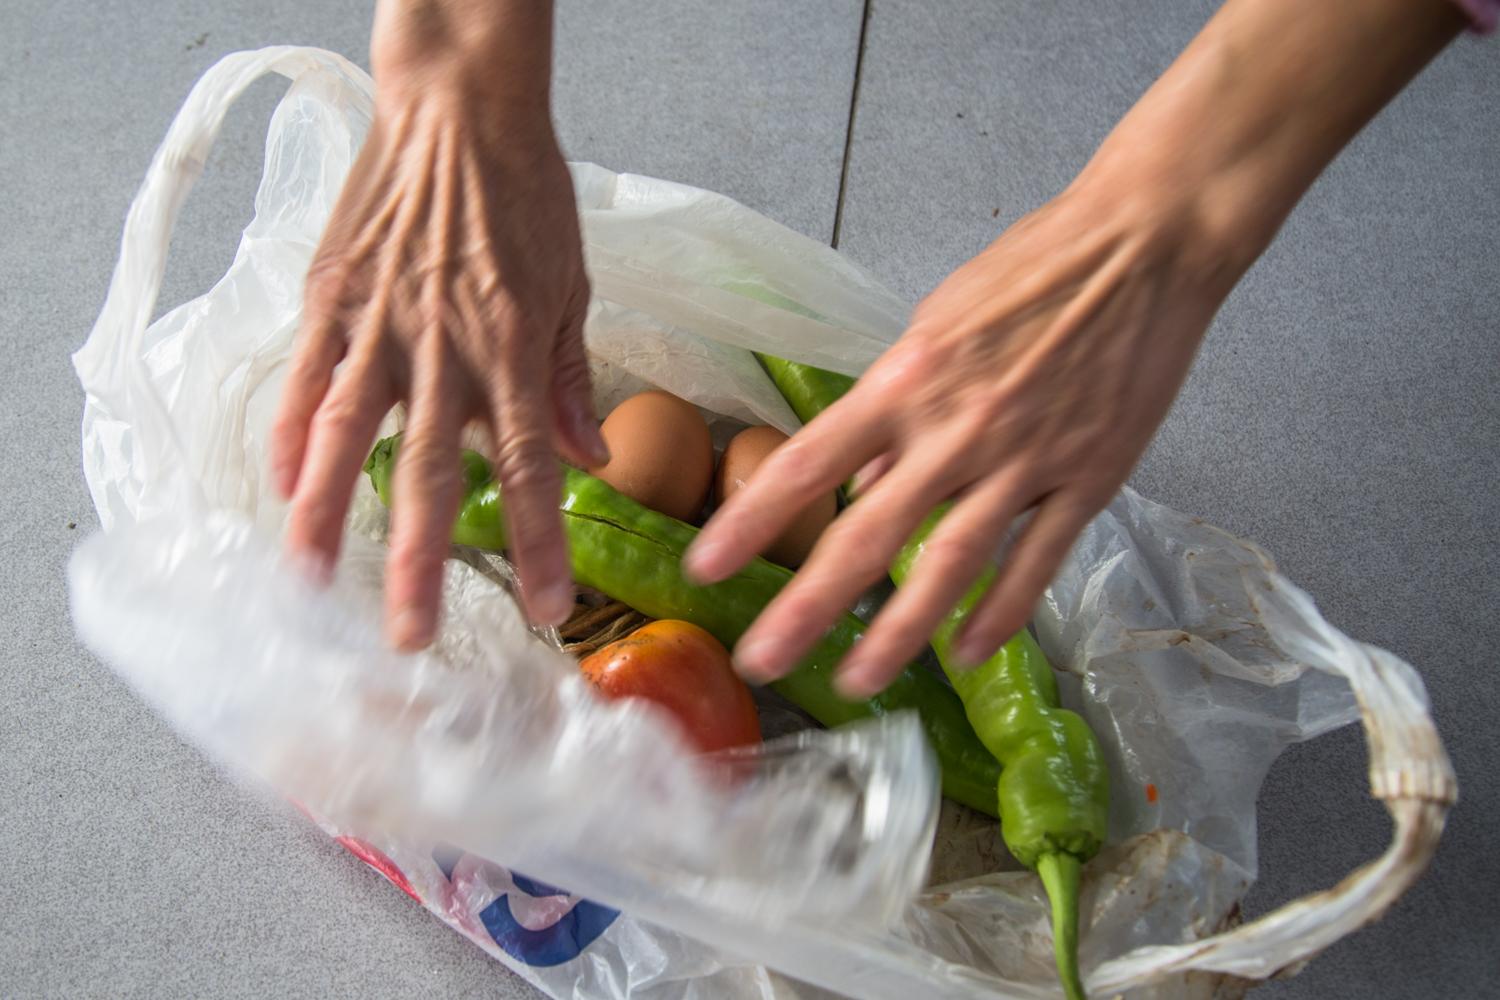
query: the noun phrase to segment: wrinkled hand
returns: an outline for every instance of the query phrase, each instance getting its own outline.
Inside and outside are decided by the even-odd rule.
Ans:
[[[805,504],[858,473],[856,502],[833,522],[797,575],[742,638],[734,654],[741,672],[761,681],[784,675],[861,593],[884,576],[894,556],[926,515],[947,499],[954,506],[932,535],[907,582],[890,600],[840,669],[839,684],[845,694],[867,696],[884,687],[923,646],[1002,546],[1017,516],[1031,512],[989,589],[961,630],[956,649],[962,660],[978,664],[1021,627],[1082,528],[1122,484],[1172,403],[1207,325],[1232,284],[1231,272],[1215,259],[1199,260],[1194,218],[1080,184],[1016,225],[940,285],[915,311],[908,330],[847,394],[777,451],[707,525],[686,558],[686,569],[703,582],[725,578],[773,540]]]
[[[437,617],[441,571],[460,494],[458,447],[465,424],[475,420],[490,429],[525,606],[536,621],[559,622],[573,605],[559,515],[560,479],[554,449],[584,465],[606,456],[594,417],[581,331],[589,298],[570,177],[552,132],[544,100],[524,103],[489,89],[482,75],[412,54],[409,31],[399,37],[408,44],[376,49],[377,109],[371,133],[354,166],[308,274],[304,319],[274,431],[274,476],[291,501],[288,548],[325,575],[337,553],[351,492],[380,422],[394,404],[405,399],[410,412],[394,484],[396,499],[386,597],[390,639],[401,648],[418,648],[431,640]],[[441,35],[442,25],[428,20],[421,30]]]

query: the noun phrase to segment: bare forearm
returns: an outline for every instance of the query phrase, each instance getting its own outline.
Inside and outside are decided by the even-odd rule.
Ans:
[[[450,94],[487,101],[499,114],[547,118],[551,79],[553,0],[379,0],[372,39],[372,66],[379,87],[432,97]]]
[[[1230,0],[1106,140],[1085,174],[1114,173],[1112,187],[1190,196],[1212,242],[1224,248],[1235,267],[1245,267],[1263,250],[1295,203],[1349,140],[1464,28],[1465,20],[1451,0],[1353,0],[1337,3],[1308,3],[1303,0]]]

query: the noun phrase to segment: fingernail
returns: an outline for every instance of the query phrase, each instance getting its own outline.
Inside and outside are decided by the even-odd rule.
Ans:
[[[768,681],[780,677],[785,645],[782,641],[773,637],[754,637],[747,640],[743,640],[736,646],[733,656],[734,665],[738,673],[757,680]]]
[[[595,443],[590,443],[587,449],[587,454],[590,461],[590,467],[599,468],[607,465],[611,459],[611,453],[601,436]]]
[[[574,590],[570,583],[562,582],[548,585],[535,592],[528,604],[533,618],[537,624],[554,626],[562,624],[572,612],[574,601]]]
[[[573,423],[573,438],[581,444],[589,460],[590,467],[597,467],[605,465],[610,461],[610,452],[600,430],[599,424],[591,410],[581,407],[575,407],[570,410],[569,420]]]
[[[716,559],[720,558],[724,549],[722,544],[714,540],[705,541],[701,536],[689,546],[682,560],[682,567],[690,582],[702,585],[716,583],[723,579],[723,574],[717,572],[718,567],[714,565]]]
[[[961,671],[971,670],[986,660],[992,651],[990,641],[983,636],[965,633],[959,637],[952,650],[955,660],[954,666]]]
[[[424,615],[416,606],[407,606],[398,611],[390,625],[390,637],[393,645],[404,651],[415,651],[426,647],[432,641],[435,625],[431,615]]]
[[[845,668],[838,671],[833,680],[834,691],[847,700],[865,700],[878,693],[882,687],[867,673]]]
[[[289,565],[306,580],[319,587],[326,587],[331,583],[334,575],[334,561],[324,553],[311,550],[292,550],[287,557]]]

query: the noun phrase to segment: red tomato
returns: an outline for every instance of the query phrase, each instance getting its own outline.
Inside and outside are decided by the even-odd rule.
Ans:
[[[758,716],[750,690],[734,671],[727,651],[710,633],[688,622],[665,620],[653,622],[587,656],[579,664],[584,675],[606,698],[643,698],[663,707],[680,722],[691,742],[704,753],[761,742]]]

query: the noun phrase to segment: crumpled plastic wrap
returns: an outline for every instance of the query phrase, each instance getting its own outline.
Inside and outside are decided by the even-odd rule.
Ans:
[[[105,532],[81,545],[69,569],[74,614],[81,637],[149,703],[222,765],[297,803],[339,840],[441,918],[554,997],[622,998],[851,997],[1057,997],[1041,885],[1005,855],[995,823],[937,798],[934,765],[914,719],[897,717],[825,733],[762,692],[766,747],[704,760],[687,756],[670,721],[645,706],[597,702],[547,632],[529,629],[517,609],[503,558],[463,551],[446,566],[443,633],[428,653],[401,656],[382,646],[378,618],[384,512],[362,484],[333,587],[317,591],[282,563],[277,536],[285,513],[265,477],[269,425],[300,315],[301,278],[371,117],[371,81],[341,56],[286,46],[225,57],[196,86],[170,130],[131,209],[109,298],[75,365],[86,390],[82,461]],[[1034,627],[1061,674],[1063,697],[1095,726],[1112,767],[1111,844],[1084,871],[1082,965],[1094,996],[1225,997],[1303,960],[1385,909],[1424,868],[1457,790],[1415,671],[1393,656],[1337,633],[1256,547],[1125,491],[1088,527],[1038,609]],[[797,422],[749,352],[757,349],[857,375],[901,332],[909,306],[840,255],[716,194],[582,164],[572,166],[594,295],[586,332],[601,410],[651,384],[699,404],[722,436],[749,420],[794,430]],[[1389,851],[1336,886],[1239,927],[1239,902],[1255,874],[1255,797],[1266,769],[1283,747],[1361,718],[1370,734],[1372,793],[1387,801],[1397,829]],[[271,71],[293,80],[268,129],[265,175],[233,265],[213,290],[150,323],[175,219],[229,106],[249,82]]]

